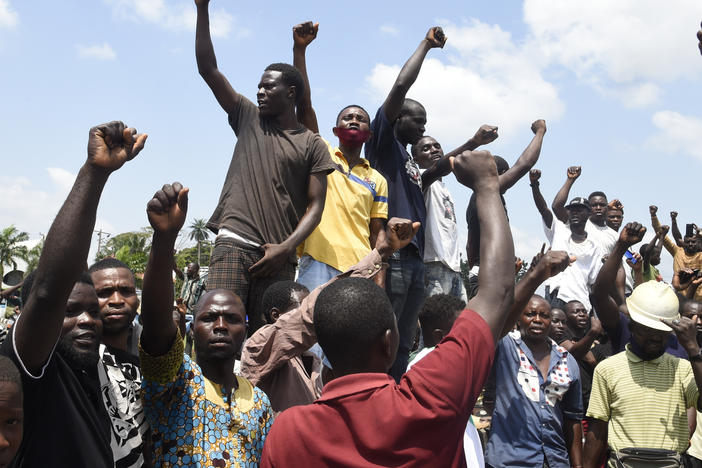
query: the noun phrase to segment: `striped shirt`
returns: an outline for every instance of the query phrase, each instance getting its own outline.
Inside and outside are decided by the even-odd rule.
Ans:
[[[653,360],[644,361],[631,352],[627,343],[626,350],[603,361],[595,368],[587,416],[608,422],[608,444],[614,451],[629,447],[665,449],[683,452],[687,449],[689,437],[686,409],[697,405],[698,391],[690,363],[667,353]]]

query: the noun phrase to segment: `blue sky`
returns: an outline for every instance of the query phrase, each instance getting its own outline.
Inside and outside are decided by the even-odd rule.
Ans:
[[[399,69],[432,25],[443,25],[449,40],[443,50],[431,50],[418,81],[408,95],[423,102],[428,112],[427,134],[435,136],[448,151],[463,142],[484,122],[500,126],[500,138],[487,148],[513,163],[531,138],[530,122],[543,117],[549,126],[538,167],[543,171],[541,188],[549,202],[561,185],[568,165],[583,165],[583,173],[572,193],[581,196],[600,189],[625,204],[625,221],[638,220],[648,224],[648,204],[657,203],[666,223],[670,209],[680,211],[680,223],[701,222],[696,194],[702,161],[702,61],[694,38],[702,16],[702,1],[672,0],[663,8],[652,0],[593,1],[589,2],[534,0],[502,2],[356,2],[351,5],[320,1],[255,3],[215,0],[211,2],[218,64],[236,89],[251,99],[263,68],[271,62],[291,61],[291,26],[308,19],[320,22],[319,38],[307,50],[313,97],[323,135],[329,139],[337,111],[348,103],[359,103],[373,113],[382,102]],[[191,188],[190,218],[208,218],[215,206],[235,142],[226,117],[197,73],[194,54],[194,3],[184,0],[0,1],[0,132],[3,169],[0,178],[4,196],[0,208],[0,226],[12,224],[36,237],[46,232],[84,159],[88,128],[95,124],[118,118],[150,134],[145,151],[111,178],[98,211],[98,226],[113,234],[146,226],[145,204],[161,184],[178,180]],[[517,253],[528,260],[545,239],[526,179],[521,181],[506,195]],[[470,194],[449,176],[448,180],[461,219]]]

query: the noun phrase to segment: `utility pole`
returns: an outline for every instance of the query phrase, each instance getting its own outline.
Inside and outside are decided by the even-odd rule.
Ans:
[[[98,236],[98,246],[97,253],[99,254],[102,244],[102,236],[104,235],[106,239],[111,236],[111,234],[104,231],[101,228],[98,230],[93,231],[96,232]]]

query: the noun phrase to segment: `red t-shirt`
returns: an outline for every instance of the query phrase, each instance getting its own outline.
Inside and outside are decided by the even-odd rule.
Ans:
[[[474,404],[490,372],[495,350],[493,337],[485,321],[472,310],[465,310],[454,324],[451,331],[434,350],[412,367],[397,384],[387,374],[375,373],[352,374],[335,379],[324,387],[321,397],[310,405],[292,407],[277,417],[266,439],[260,467],[309,466],[413,466],[464,467],[463,434]]]

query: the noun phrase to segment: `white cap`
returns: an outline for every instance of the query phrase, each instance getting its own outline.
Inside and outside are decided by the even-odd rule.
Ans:
[[[679,303],[676,293],[665,283],[652,280],[640,285],[634,289],[632,293],[626,300],[627,307],[631,320],[650,328],[665,331],[671,331],[673,330],[659,319],[667,319],[672,320],[680,318],[679,311]]]

